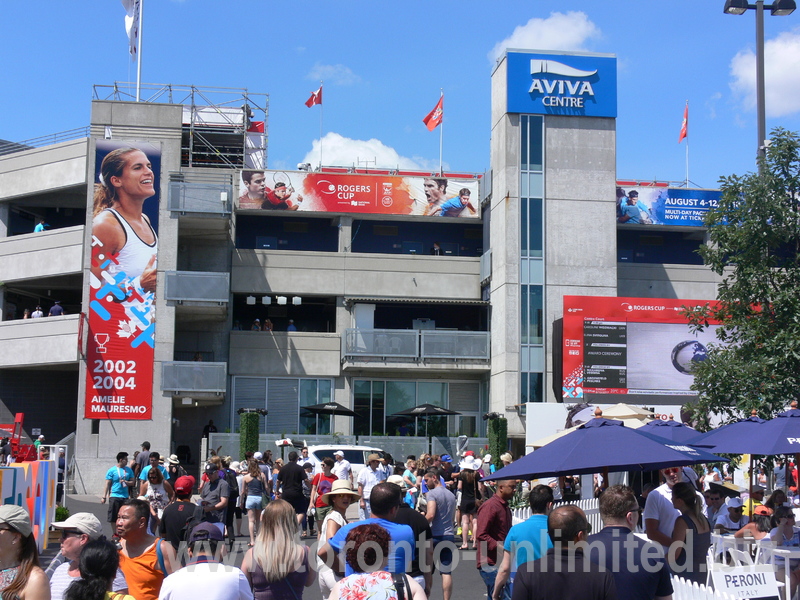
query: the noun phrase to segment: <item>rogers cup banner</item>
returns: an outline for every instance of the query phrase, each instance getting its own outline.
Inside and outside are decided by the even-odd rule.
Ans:
[[[431,177],[328,173],[246,170],[241,173],[238,209],[289,210],[340,213],[358,213],[439,217],[480,218],[479,180]]]
[[[98,140],[96,145],[90,276],[89,329],[87,344],[87,375],[84,419],[105,419],[148,420],[152,415],[152,391],[153,383],[157,241],[161,153],[160,144]]]
[[[683,396],[696,395],[690,388],[694,380],[693,371],[696,364],[706,359],[708,343],[717,343],[716,330],[719,325],[714,323],[703,331],[695,333],[690,330],[687,319],[682,313],[685,306],[716,305],[716,301],[617,297],[564,296],[562,353],[563,371],[562,399],[584,398],[584,393],[609,394],[641,394]]]

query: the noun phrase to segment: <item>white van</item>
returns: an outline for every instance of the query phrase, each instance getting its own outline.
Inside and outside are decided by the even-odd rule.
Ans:
[[[333,453],[340,450],[344,455],[344,459],[350,462],[353,475],[354,485],[360,471],[366,466],[366,460],[369,455],[374,453],[383,457],[386,453],[382,450],[378,448],[368,446],[350,445],[319,445],[317,446],[309,446],[309,455],[314,457],[318,466],[326,456],[335,460]]]

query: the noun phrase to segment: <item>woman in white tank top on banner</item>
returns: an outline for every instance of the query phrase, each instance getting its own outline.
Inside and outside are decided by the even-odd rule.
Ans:
[[[156,259],[158,240],[147,216],[143,214],[144,201],[155,195],[155,178],[149,158],[140,150],[131,147],[113,150],[103,159],[101,167],[101,182],[95,186],[94,202],[93,237],[102,244],[102,254],[107,257],[118,253],[117,265],[111,265],[107,270],[113,274],[120,271],[124,272],[128,281],[136,283],[146,292],[154,292],[156,283]],[[101,269],[99,264],[92,264],[91,272],[99,281]]]

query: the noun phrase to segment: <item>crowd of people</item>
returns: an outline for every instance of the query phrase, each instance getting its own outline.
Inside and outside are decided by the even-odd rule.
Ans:
[[[491,457],[467,452],[456,462],[448,455],[408,456],[396,462],[390,455],[371,454],[357,476],[341,451],[319,461],[304,448],[288,452],[285,463],[268,451],[247,453],[240,462],[214,455],[205,463],[200,481],[187,474],[173,454],[165,460],[144,441],[130,468],[127,452],[117,454],[117,464],[109,469],[104,496],[115,537],[106,540],[100,520],[91,513],[78,513],[52,525],[61,531],[61,553],[66,561],[48,577],[40,568],[28,512],[11,505],[0,506],[0,590],[2,598],[142,600],[194,598],[300,600],[310,587],[319,587],[308,595],[327,599],[425,600],[440,580],[444,600],[452,599],[453,571],[461,552],[475,550],[475,563],[490,600],[531,600],[535,598],[669,598],[672,593],[671,573],[705,584],[707,555],[713,531],[778,546],[800,546],[800,536],[786,492],[778,488],[766,499],[758,485],[746,503],[735,495],[722,502],[722,487],[688,467],[663,468],[659,487],[645,486],[640,497],[628,486],[603,487],[598,496],[603,529],[590,533],[587,516],[576,505],[558,504],[559,480],[481,482],[494,469]],[[525,496],[532,515],[514,526],[510,501]],[[228,558],[236,535],[249,538],[240,569]],[[358,505],[360,518],[347,522],[350,505]],[[800,582],[800,568],[791,574],[792,595]],[[504,466],[512,462],[510,453],[497,462]]]

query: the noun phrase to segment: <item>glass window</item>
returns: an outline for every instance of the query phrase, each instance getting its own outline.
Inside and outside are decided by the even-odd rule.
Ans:
[[[529,222],[528,213],[528,199],[522,198],[520,202],[520,236],[521,256],[525,257],[528,256],[528,250],[529,246],[528,237]]]
[[[371,423],[372,431],[368,434],[377,435],[385,435],[384,425],[385,391],[385,382],[381,381],[374,381],[372,388],[372,410]]]
[[[523,286],[528,288],[528,343],[533,344],[543,344],[543,286],[535,285]]]
[[[445,408],[447,407],[448,384],[444,382],[419,382],[417,388],[417,405],[424,404],[431,404]]]
[[[529,116],[522,116],[520,119],[521,151],[521,170],[529,170],[528,155],[528,138]]]
[[[528,393],[528,402],[544,402],[543,386],[544,378],[542,373],[530,373],[527,374],[529,382]]]
[[[527,216],[527,226],[529,238],[528,244],[529,252],[528,256],[539,257],[543,257],[543,219],[542,200],[537,198],[532,198],[527,200],[528,207]]]
[[[416,396],[416,382],[410,381],[388,381],[386,384],[386,429],[387,435],[397,435],[397,431],[401,425],[406,424],[411,428],[413,436],[414,423],[414,419],[406,417],[392,417],[391,415],[404,410],[412,408],[417,405]]]
[[[355,435],[370,435],[371,433],[369,425],[371,421],[371,381],[356,380],[354,383],[354,410],[359,416],[353,419],[353,430]]]
[[[309,434],[317,434],[317,419],[315,415],[312,415],[302,410],[303,406],[310,406],[318,403],[317,396],[318,382],[314,379],[300,379],[299,383],[300,411],[299,428],[300,433]]]
[[[529,380],[528,373],[524,372],[520,372],[520,403],[527,403],[529,396],[529,388],[528,390]]]
[[[522,344],[529,344],[528,311],[528,293],[529,285],[520,285],[521,292],[520,313],[520,338]]]
[[[528,117],[529,128],[526,133],[527,137],[523,137],[524,147],[527,146],[528,159],[527,170],[534,171],[543,171],[543,142],[542,138],[543,122],[542,117]],[[524,165],[522,169],[527,169]]]

